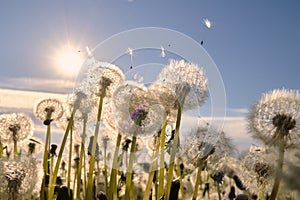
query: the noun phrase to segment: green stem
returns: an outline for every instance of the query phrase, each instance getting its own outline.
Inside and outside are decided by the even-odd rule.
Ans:
[[[73,123],[73,120],[76,110],[73,110],[71,117],[68,123],[68,125],[65,131],[62,141],[59,153],[57,159],[54,171],[53,174],[52,181],[53,183],[55,179],[56,180],[60,164],[62,157],[62,156],[65,146],[68,136],[68,134],[70,130]],[[49,198],[47,199],[51,200],[53,199],[54,193],[54,186],[50,186],[49,195],[48,194]]]
[[[107,159],[106,158],[107,154],[106,150],[107,146],[106,144],[104,147],[104,170],[105,184],[105,191],[107,195],[108,191],[108,186],[107,171]]]
[[[70,141],[69,150],[68,167],[67,182],[68,193],[69,197],[71,195],[70,186],[71,172],[72,152],[73,138],[72,140],[73,134],[72,135],[73,131],[72,126],[71,127],[70,133],[70,137],[69,141],[70,139],[69,143]]]
[[[109,195],[108,194],[109,199],[117,199],[117,189],[116,182],[117,184],[116,178],[117,180],[118,163],[118,157],[121,141],[121,135],[122,134],[118,133],[116,144],[116,146],[113,159],[113,165],[111,171],[110,180]]]
[[[184,199],[184,190],[182,178],[180,166],[179,159],[176,161],[178,161],[177,164],[177,175],[179,178],[180,186],[181,198]]]
[[[284,146],[285,146],[284,144],[280,144],[279,149],[279,157],[277,163],[276,175],[274,183],[271,194],[270,200],[275,200],[277,196],[279,189],[282,173],[283,166],[284,160],[284,153],[285,151]]]
[[[45,195],[45,191],[46,191],[48,190],[45,190],[46,185],[46,176],[48,172],[48,151],[49,147],[50,133],[50,125],[47,125],[47,128],[45,142],[44,153],[43,160],[44,176],[42,182],[41,192],[40,194],[41,200],[42,200],[46,199]],[[46,193],[46,194],[48,193],[47,191]]]
[[[3,146],[0,140],[0,159],[2,157],[3,153]]]
[[[217,185],[218,199],[221,200],[222,200],[221,197],[220,184],[218,182],[216,183]]]
[[[194,189],[193,196],[192,200],[196,200],[197,199],[199,187],[201,179],[202,166],[200,166],[199,165],[197,175],[196,177],[196,181]]]
[[[179,104],[178,109],[176,123],[175,130],[174,139],[172,147],[171,152],[169,163],[168,173],[167,177],[166,192],[166,198],[164,199],[169,199],[171,186],[172,181],[173,177],[174,164],[176,152],[177,151],[177,147],[179,139],[179,131],[181,119],[181,107]]]
[[[51,154],[50,162],[49,175],[50,173],[49,178],[49,190],[52,189],[50,188],[55,186],[55,182],[53,181],[57,181],[52,179],[53,175],[53,166],[54,158],[53,160],[54,156],[52,155]]]
[[[77,186],[76,195],[76,199],[80,199],[81,185],[81,180],[82,166],[84,154],[85,136],[86,138],[85,132],[86,134],[86,126],[87,120],[85,117],[83,123],[83,128],[82,132],[83,132],[82,136],[82,140],[80,150],[80,154],[78,167],[77,174]]]
[[[47,129],[45,142],[44,155],[43,160],[44,172],[45,176],[48,172],[48,151],[49,147],[50,133],[50,125],[47,125]]]
[[[75,193],[76,183],[78,171],[78,169],[76,169],[74,173],[73,187],[73,190],[74,194],[73,192],[75,198]],[[77,192],[76,191],[76,193],[77,193]],[[77,197],[76,198],[77,200]],[[79,197],[79,199],[80,199],[80,198]]]
[[[94,137],[92,145],[91,155],[89,169],[88,175],[87,192],[87,199],[93,199],[93,174],[95,161],[95,157],[96,147],[98,136],[100,125],[101,115],[102,111],[103,101],[106,91],[106,88],[104,87],[100,96],[99,106],[98,109],[97,120],[95,130]]]
[[[133,136],[132,138],[132,142],[130,152],[129,163],[126,176],[126,183],[125,198],[126,200],[130,200],[130,196],[132,184],[132,172],[134,160],[134,155],[136,147],[136,140],[137,140],[136,136]]]
[[[157,165],[158,149],[159,151],[160,141],[160,137],[157,137],[157,139],[155,149],[152,156],[152,162],[150,168],[150,172],[148,177],[148,181],[144,195],[143,200],[149,200],[150,193],[153,181],[154,175],[156,170],[155,169]]]
[[[164,158],[165,142],[166,124],[166,119],[167,115],[165,115],[163,121],[161,133],[160,150],[160,162],[159,177],[158,194],[158,196],[159,198],[163,196],[164,192],[164,178],[165,180],[164,173],[165,168],[164,165]]]

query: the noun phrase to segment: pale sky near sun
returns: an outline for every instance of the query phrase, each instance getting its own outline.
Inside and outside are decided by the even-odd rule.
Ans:
[[[300,61],[299,57],[300,47],[300,2],[296,0],[285,1],[261,0],[241,1],[204,1],[194,0],[188,1],[170,0],[158,1],[134,0],[129,1],[123,0],[100,0],[30,1],[0,1],[0,8],[0,56],[0,89],[14,89],[67,94],[72,91],[80,66],[69,67],[75,64],[65,59],[79,62],[86,57],[86,45],[92,49],[98,44],[111,36],[120,32],[135,28],[148,27],[160,27],[178,31],[199,42],[203,41],[203,47],[211,57],[220,71],[226,91],[228,110],[227,114],[239,120],[246,115],[247,111],[255,101],[259,99],[262,93],[278,88],[299,89]],[[246,128],[245,119],[237,123],[227,123],[228,131],[234,129],[244,133]],[[128,60],[120,67],[124,70],[130,70],[130,54]],[[208,29],[204,24],[204,19],[210,20],[212,28]],[[139,59],[138,54],[133,53],[133,63]],[[0,101],[0,107],[5,108],[4,101]],[[163,59],[168,62],[168,51]]]

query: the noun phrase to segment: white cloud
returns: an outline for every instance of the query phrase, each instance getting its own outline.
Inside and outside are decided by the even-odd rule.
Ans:
[[[75,84],[74,81],[61,79],[52,79],[36,78],[24,77],[20,77],[18,78],[1,78],[0,87],[1,88],[10,88],[22,90],[46,91],[57,93],[64,93],[72,91],[73,88]]]
[[[223,127],[222,129],[228,137],[232,139],[232,141],[235,146],[240,152],[248,149],[251,145],[252,144],[256,143],[249,132],[247,126],[248,126],[247,119],[245,116],[235,116],[217,117],[211,118],[213,117],[204,117],[198,118],[195,116],[190,116],[184,115],[182,118],[181,128],[181,132],[188,134],[191,129],[196,128],[200,123],[200,125],[204,125],[206,123],[213,124],[218,127],[219,128]],[[213,119],[213,123],[212,122]]]
[[[38,99],[50,97],[59,99],[64,100],[67,96],[63,94],[41,92],[31,91],[14,90],[4,89],[0,89],[0,113],[7,112],[21,112],[32,113],[34,106]],[[247,118],[244,116],[227,116],[223,118],[221,117],[214,117],[214,123],[219,124],[224,123],[223,129],[226,135],[231,138],[233,142],[237,149],[241,151],[246,150],[252,144],[256,142],[250,137],[252,136],[248,133],[247,122]],[[181,131],[187,132],[199,124],[199,120],[198,116],[184,115],[182,118]],[[45,128],[40,122],[35,124],[35,132],[41,133],[45,133]],[[65,132],[61,128],[53,127],[51,132],[56,133],[56,138],[61,138],[61,133]],[[201,117],[200,120],[203,123],[211,123],[212,117]]]
[[[36,102],[40,99],[42,98],[46,98],[50,97],[60,99],[62,100],[66,98],[66,95],[53,93],[42,92],[28,91],[16,90],[4,89],[0,89],[0,112],[9,112],[10,110],[14,111],[18,110],[27,112],[31,110],[32,111]]]

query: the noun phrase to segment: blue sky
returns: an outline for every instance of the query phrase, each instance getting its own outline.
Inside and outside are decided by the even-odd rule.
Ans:
[[[293,0],[287,2],[279,1],[261,1],[257,0],[249,1],[176,1],[167,0],[157,1],[135,0],[131,2],[123,0],[107,1],[96,0],[82,1],[74,1],[12,1],[2,1],[0,8],[0,23],[1,27],[0,38],[1,47],[0,52],[1,57],[0,64],[0,83],[10,78],[65,78],[54,71],[50,59],[54,49],[68,42],[74,45],[80,50],[84,50],[85,46],[93,47],[110,36],[126,30],[134,28],[151,26],[169,28],[183,33],[197,41],[204,40],[204,47],[216,63],[221,73],[226,89],[228,107],[245,108],[258,99],[261,93],[276,88],[299,88],[299,83],[300,21],[300,2]],[[202,22],[203,18],[209,18],[214,24],[213,29],[209,30],[205,28]],[[49,90],[46,85],[41,90]]]
[[[120,32],[135,28],[146,27],[162,27],[178,31],[190,37],[199,42],[204,41],[203,46],[215,62],[220,72],[224,82],[227,98],[227,104],[231,111],[230,115],[242,113],[258,100],[262,93],[277,88],[299,89],[300,81],[300,44],[300,2],[296,0],[283,1],[259,0],[204,1],[194,0],[189,1],[169,0],[129,0],[103,0],[31,1],[0,1],[0,8],[0,56],[0,88],[16,89],[63,93],[71,91],[73,79],[59,72],[53,66],[53,54],[60,46],[70,43],[82,52],[87,45],[92,48],[109,37]],[[209,30],[203,25],[202,18],[207,18],[213,22],[213,28]]]

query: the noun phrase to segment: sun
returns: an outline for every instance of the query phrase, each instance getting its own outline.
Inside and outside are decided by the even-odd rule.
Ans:
[[[69,45],[65,45],[58,49],[56,49],[55,57],[54,62],[56,63],[54,63],[59,73],[64,75],[66,76],[73,77],[77,75],[84,61],[84,56],[82,52],[73,46],[68,44]]]

